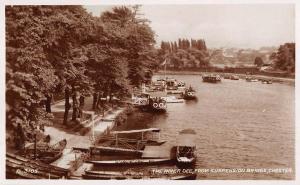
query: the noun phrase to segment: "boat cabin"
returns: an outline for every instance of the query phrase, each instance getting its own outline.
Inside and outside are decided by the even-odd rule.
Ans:
[[[177,138],[176,157],[178,163],[191,164],[195,162],[196,158],[195,152],[196,148],[196,133],[191,129],[187,129],[180,132],[178,138]]]

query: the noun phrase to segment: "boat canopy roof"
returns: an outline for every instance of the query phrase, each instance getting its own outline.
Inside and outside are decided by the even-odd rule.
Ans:
[[[194,130],[190,129],[184,129],[186,130],[182,130],[179,134],[178,138],[177,139],[177,146],[183,146],[192,147],[196,146],[196,132]]]
[[[163,97],[167,96],[167,93],[162,91],[163,92],[151,92],[149,93],[150,97]]]
[[[127,134],[134,133],[149,132],[160,132],[160,129],[158,128],[150,128],[146,129],[132,130],[118,131],[114,131],[110,133],[114,134]]]

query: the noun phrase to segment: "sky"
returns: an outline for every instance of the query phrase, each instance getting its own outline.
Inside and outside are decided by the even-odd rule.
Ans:
[[[140,12],[144,17],[150,20],[150,24],[156,35],[156,41],[159,46],[161,41],[174,41],[183,38],[204,39],[208,48],[218,48],[222,47],[229,48],[233,47],[238,48],[250,48],[257,49],[263,46],[278,46],[286,42],[295,42],[295,12],[294,5],[290,4],[204,4],[199,4],[195,5],[142,5]],[[85,6],[85,8],[95,16],[99,16],[104,11],[111,10],[112,6]]]

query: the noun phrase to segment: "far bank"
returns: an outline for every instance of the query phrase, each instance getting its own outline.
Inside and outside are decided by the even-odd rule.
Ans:
[[[165,75],[163,74],[170,75],[200,75],[208,73],[216,73],[222,75],[220,76],[227,75],[236,75],[240,77],[238,78],[245,79],[247,75],[248,74],[234,73],[216,72],[211,72],[193,71],[172,71],[168,70],[165,72],[161,70],[158,71],[153,74],[156,75]],[[266,79],[271,80],[274,82],[287,84],[291,85],[295,85],[295,78],[287,77],[281,77],[273,76],[258,74],[253,74],[252,77],[259,79]]]

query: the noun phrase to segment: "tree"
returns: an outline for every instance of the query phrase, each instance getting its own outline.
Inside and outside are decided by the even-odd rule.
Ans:
[[[111,101],[113,96],[123,96],[129,92],[131,87],[140,85],[145,80],[151,78],[152,70],[158,66],[156,60],[158,51],[154,49],[154,33],[149,25],[149,21],[139,16],[139,6],[125,7],[126,6],[116,7],[111,11],[104,12],[101,17],[94,17],[81,6],[6,6],[6,13],[6,84],[7,126],[20,132],[24,129],[24,136],[30,135],[32,131],[36,129],[46,121],[51,115],[51,102],[53,96],[64,94],[65,102],[64,125],[68,122],[69,111],[73,107],[72,120],[75,121],[82,116],[85,96],[93,94],[94,98],[94,108],[99,107],[100,98],[108,95]],[[170,42],[164,42],[161,46],[170,49]],[[69,99],[72,98],[72,107]]]
[[[85,55],[85,44],[89,41],[92,29],[92,20],[90,15],[80,6],[6,6],[6,44],[7,48],[6,53],[7,58],[6,69],[6,88],[7,121],[8,128],[16,129],[19,123],[24,129],[25,135],[29,135],[34,130],[45,123],[49,117],[51,110],[51,101],[53,93],[57,93],[66,92],[66,106],[65,123],[70,107],[69,103],[70,89],[75,90],[72,85],[82,94],[88,90],[90,86],[84,69],[86,60]],[[44,109],[44,101],[46,105],[46,112]],[[29,140],[33,138],[28,137]]]
[[[256,67],[261,67],[264,63],[261,57],[256,57],[254,63],[254,65],[258,66]]]
[[[149,21],[146,19],[139,17],[139,6],[128,7],[122,6],[120,7],[116,7],[111,11],[104,12],[101,17],[106,29],[113,35],[109,36],[116,42],[112,42],[112,47],[119,51],[121,55],[126,57],[127,64],[128,70],[128,76],[127,76],[132,86],[139,86],[145,79],[144,77],[146,68],[145,66],[148,61],[144,55],[146,54],[148,50],[153,50],[155,41],[154,38],[154,33],[148,23]],[[171,49],[170,43],[168,43],[166,47]]]
[[[44,26],[46,17],[40,17],[41,12],[38,7],[28,6],[6,6],[6,72],[6,89],[7,119],[7,127],[16,130],[19,123],[23,129],[24,127],[25,135],[30,134],[31,130],[37,128],[38,125],[42,125],[47,119],[49,115],[44,111],[42,102],[47,94],[58,84],[58,79],[54,73],[55,71],[52,66],[45,53],[43,48],[47,47],[47,34],[49,31]],[[44,11],[48,11],[46,7]]]
[[[273,60],[275,64],[275,68],[278,69],[283,70],[292,73],[296,72],[295,71],[295,43],[285,43],[279,47],[277,52],[271,55]]]
[[[161,43],[161,49],[159,49],[157,54],[158,56],[158,61],[162,61],[166,58],[170,58],[170,63],[169,61],[168,65],[173,67],[176,69],[178,69],[188,63],[187,67],[193,68],[197,67],[202,68],[208,67],[210,58],[206,46],[205,41],[202,39],[193,39],[187,40],[189,39],[183,39],[179,38],[178,40],[178,44],[177,46],[177,42],[172,42],[173,48],[173,52],[167,52],[169,49],[168,44],[169,46],[169,42],[163,41]]]

